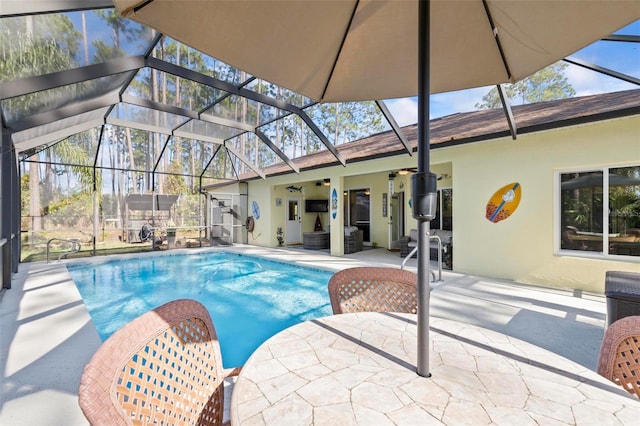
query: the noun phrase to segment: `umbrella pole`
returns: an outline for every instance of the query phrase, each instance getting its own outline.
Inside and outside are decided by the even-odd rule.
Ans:
[[[429,267],[430,249],[429,245],[430,221],[435,217],[437,194],[437,182],[435,174],[430,172],[430,131],[429,127],[430,71],[429,33],[430,29],[430,0],[419,0],[419,11],[418,94],[418,172],[412,176],[413,217],[418,221],[418,260],[417,264],[418,288],[417,337],[417,374],[424,377],[430,377],[429,366],[429,301],[430,297],[429,278]]]

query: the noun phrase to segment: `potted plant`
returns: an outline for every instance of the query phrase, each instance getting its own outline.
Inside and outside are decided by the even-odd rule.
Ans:
[[[278,246],[282,246],[284,241],[283,235],[283,231],[282,227],[278,227],[276,231],[277,238],[278,242]]]

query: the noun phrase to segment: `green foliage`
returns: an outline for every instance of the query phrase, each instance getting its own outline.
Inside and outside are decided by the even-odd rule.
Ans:
[[[56,15],[43,17],[33,16],[11,19],[0,29],[0,46],[4,46],[0,53],[0,81],[7,81],[15,79],[50,73],[75,67],[74,55],[77,49],[79,32],[75,31],[69,19],[63,15]],[[48,91],[29,94],[5,100],[3,110],[10,111],[11,118],[15,119],[37,112],[52,101]]]
[[[575,95],[575,91],[566,78],[564,71],[568,65],[562,62],[557,62],[514,84],[504,84],[506,95],[511,101],[517,104],[526,104],[570,98]],[[475,105],[476,109],[486,109],[501,108],[501,102],[497,88],[493,87],[482,99],[483,102]]]
[[[79,46],[80,34],[74,27],[72,22],[67,16],[59,14],[28,16],[9,19],[3,19],[0,35],[0,44],[3,48],[0,52],[0,81],[4,81],[59,71],[69,68],[73,65],[75,55]]]
[[[54,226],[61,226],[67,228],[74,228],[87,226],[92,222],[93,206],[92,193],[88,192],[79,192],[63,198],[55,202],[50,203],[45,210],[47,217],[47,221]]]

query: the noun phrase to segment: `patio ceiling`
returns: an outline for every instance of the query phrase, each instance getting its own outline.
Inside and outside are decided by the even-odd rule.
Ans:
[[[265,177],[273,170],[300,173],[299,158],[323,151],[327,164],[347,164],[337,146],[385,130],[393,129],[398,149],[412,155],[411,146],[383,101],[342,104],[322,104],[234,68],[137,23],[117,18],[110,0],[61,0],[47,1],[3,0],[1,19],[4,71],[0,77],[0,98],[3,144],[14,146],[21,160],[155,174],[193,175],[199,186],[222,184],[247,178]],[[639,78],[572,58],[573,63],[640,86]],[[612,35],[610,41],[639,42],[640,36]],[[71,155],[63,142],[81,146],[84,154]],[[152,178],[144,189],[153,189]],[[357,125],[365,113],[369,119]]]

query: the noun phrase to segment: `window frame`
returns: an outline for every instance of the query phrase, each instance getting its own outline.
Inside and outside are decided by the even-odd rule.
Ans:
[[[633,163],[615,164],[589,167],[587,166],[555,170],[554,175],[554,188],[553,195],[554,215],[553,219],[554,223],[554,239],[553,243],[555,255],[585,258],[617,260],[631,262],[640,262],[640,256],[617,254],[611,254],[609,241],[610,215],[610,193],[609,176],[613,169],[632,167],[640,167],[640,162],[631,162]],[[562,202],[561,175],[571,173],[593,173],[598,172],[602,173],[603,184],[602,188],[603,192],[602,203],[602,252],[598,251],[593,251],[562,248]]]

